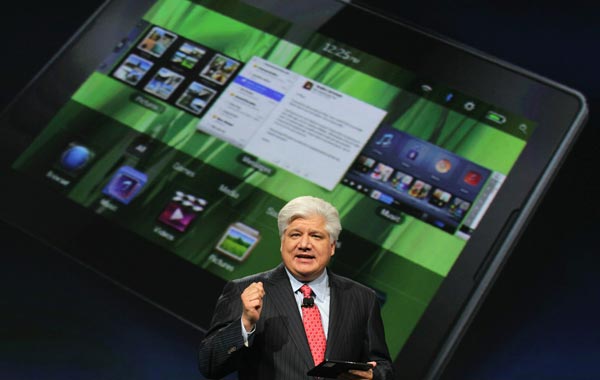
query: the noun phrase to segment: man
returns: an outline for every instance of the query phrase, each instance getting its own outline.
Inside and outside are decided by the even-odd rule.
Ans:
[[[312,378],[305,373],[325,358],[370,363],[374,368],[364,371],[355,370],[342,374],[345,379],[393,379],[393,370],[385,340],[379,305],[374,291],[349,279],[336,275],[326,268],[335,251],[336,241],[341,230],[338,212],[332,205],[319,198],[305,196],[291,200],[279,212],[278,225],[281,242],[282,264],[271,270],[227,283],[217,303],[211,326],[200,346],[199,355],[199,370],[208,378],[219,378],[237,370],[239,379],[278,380],[306,380]],[[304,324],[310,325],[306,331]]]

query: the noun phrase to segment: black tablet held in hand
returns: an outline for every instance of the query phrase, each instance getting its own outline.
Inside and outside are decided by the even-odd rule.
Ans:
[[[285,1],[239,0],[106,0],[94,15],[0,116],[0,175],[2,179],[0,217],[201,329],[208,328],[216,301],[226,281],[269,269],[280,263],[280,242],[276,225],[277,212],[288,200],[301,195],[316,195],[329,201],[339,210],[343,228],[330,269],[372,288],[379,297],[386,339],[399,379],[435,379],[471,319],[579,134],[587,115],[586,99],[578,91],[472,49],[366,9],[369,2],[324,0]],[[200,303],[197,289],[207,289]]]
[[[324,361],[307,372],[307,375],[312,376],[326,378],[337,378],[341,374],[350,370],[357,370],[366,371],[374,367],[368,363],[354,362],[350,361],[330,360],[326,360]]]

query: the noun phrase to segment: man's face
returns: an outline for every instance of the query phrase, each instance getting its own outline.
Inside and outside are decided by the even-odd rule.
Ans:
[[[293,220],[284,232],[282,237],[281,248],[282,259],[284,264],[290,273],[300,281],[311,281],[318,277],[323,271],[329,262],[335,251],[335,241],[331,240],[329,234],[325,228],[325,220],[320,214],[306,218],[300,218]]]

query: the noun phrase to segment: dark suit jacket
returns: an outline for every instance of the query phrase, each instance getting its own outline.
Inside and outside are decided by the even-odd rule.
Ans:
[[[313,379],[305,374],[314,365],[298,308],[285,268],[282,264],[272,270],[227,283],[217,303],[211,326],[200,346],[199,355],[199,367],[204,376],[212,379],[222,377],[237,370],[240,380],[254,379],[261,380],[302,380]],[[392,366],[385,340],[379,305],[374,291],[352,280],[336,275],[329,271],[330,295],[330,314],[326,358],[361,362],[374,361],[378,363],[374,371],[375,379],[393,379]],[[262,280],[265,292],[262,312],[255,331],[251,336],[249,347],[245,347],[241,330],[242,305],[240,295],[249,284]]]

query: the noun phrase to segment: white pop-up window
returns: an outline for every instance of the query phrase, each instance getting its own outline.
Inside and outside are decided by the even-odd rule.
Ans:
[[[335,187],[384,117],[386,112],[371,105],[257,57],[253,57],[199,123],[198,129],[227,141],[264,160],[272,163],[330,190]]]

